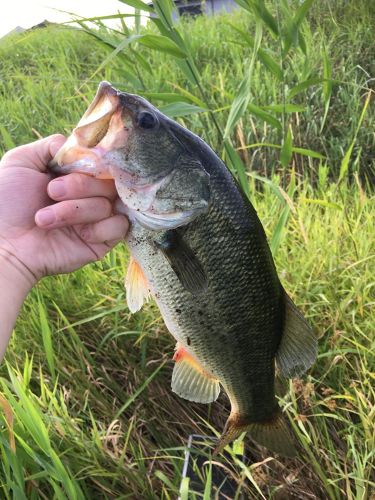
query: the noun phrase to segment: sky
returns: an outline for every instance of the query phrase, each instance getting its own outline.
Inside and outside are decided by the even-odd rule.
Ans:
[[[118,0],[10,0],[2,10],[0,18],[0,38],[18,26],[26,29],[39,23],[46,19],[52,22],[63,22],[72,19],[70,15],[57,11],[60,10],[75,13],[81,16],[90,17],[115,14],[119,11],[122,13],[130,13],[135,11]],[[115,25],[119,23],[116,20]]]

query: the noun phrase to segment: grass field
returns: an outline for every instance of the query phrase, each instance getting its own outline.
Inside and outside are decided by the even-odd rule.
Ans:
[[[286,68],[282,84],[257,60],[253,68],[250,101],[271,115],[261,116],[249,107],[231,130],[230,140],[246,167],[249,193],[268,235],[283,284],[310,321],[320,338],[318,360],[306,377],[291,382],[280,402],[299,440],[300,457],[294,460],[273,457],[246,438],[246,461],[232,448],[217,461],[237,484],[236,498],[366,500],[374,497],[375,412],[374,297],[375,201],[373,191],[375,137],[374,133],[373,78],[375,74],[373,28],[375,12],[370,2],[334,2],[314,2],[303,30],[308,55],[296,51],[284,61]],[[30,294],[18,322],[0,373],[0,392],[13,409],[16,452],[12,452],[5,420],[0,427],[0,497],[10,499],[90,498],[175,499],[180,491],[182,498],[215,498],[209,462],[200,468],[206,493],[195,495],[185,479],[181,484],[184,450],[189,434],[219,434],[228,415],[229,403],[224,394],[211,406],[192,404],[177,397],[170,390],[174,342],[152,302],[132,317],[127,308],[123,283],[128,259],[127,250],[121,245],[102,261],[70,275],[45,279]],[[54,132],[69,133],[95,92],[97,82],[105,78],[122,89],[144,94],[203,138],[225,156],[221,134],[225,130],[231,106],[252,54],[242,35],[231,26],[253,33],[254,18],[243,11],[227,16],[183,21],[180,30],[190,36],[191,50],[204,86],[205,102],[168,53],[150,50],[140,44],[111,58],[108,43],[119,43],[121,34],[99,31],[106,44],[81,31],[52,28],[34,31],[0,43],[0,151]],[[317,153],[316,157],[293,150],[286,167],[279,159],[280,146],[284,152],[282,132],[271,118],[281,119],[277,106],[287,88],[325,74],[335,79],[330,94],[322,81],[297,94],[291,103],[304,109],[281,116],[293,130],[293,146]],[[275,51],[275,41],[265,33],[261,45]],[[214,112],[218,129],[208,111],[192,113],[194,104]],[[141,28],[142,33],[156,33],[155,28]],[[347,166],[343,163],[351,145]]]

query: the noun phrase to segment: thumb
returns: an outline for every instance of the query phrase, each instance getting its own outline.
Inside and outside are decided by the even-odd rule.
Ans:
[[[4,155],[0,163],[0,168],[17,167],[29,168],[43,172],[47,171],[47,165],[64,143],[65,143],[66,139],[62,134],[55,134],[34,142],[20,146],[9,151]]]

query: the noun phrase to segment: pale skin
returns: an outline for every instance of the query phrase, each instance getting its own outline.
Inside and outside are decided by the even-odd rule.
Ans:
[[[76,173],[53,179],[47,170],[47,164],[66,140],[63,135],[55,135],[14,149],[5,154],[0,163],[0,361],[3,357],[21,307],[27,295],[36,283],[45,276],[71,272],[89,263],[100,259],[125,237],[128,227],[128,221],[123,215],[113,215],[113,203],[118,197],[112,180],[100,180]]]

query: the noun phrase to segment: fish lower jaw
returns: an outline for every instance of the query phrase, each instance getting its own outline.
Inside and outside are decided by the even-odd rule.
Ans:
[[[118,199],[115,204],[115,212],[127,216],[130,222],[132,223],[136,222],[146,229],[153,231],[160,231],[174,229],[187,224],[197,217],[197,211],[193,210],[182,212],[173,212],[161,214],[152,213],[151,211],[142,211],[138,208],[131,207],[125,203],[120,199]]]

